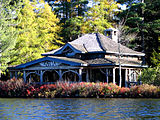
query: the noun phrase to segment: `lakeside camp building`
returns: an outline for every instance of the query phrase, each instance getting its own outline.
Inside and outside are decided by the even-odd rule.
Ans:
[[[71,42],[66,43],[66,44],[58,49],[42,54],[43,57],[39,59],[9,68],[10,74],[11,77],[15,76],[16,78],[23,73],[23,78],[25,82],[30,83],[44,84],[48,83],[52,83],[58,81],[81,82],[81,81],[88,82],[105,82],[109,83],[112,82],[120,86],[119,71],[119,62],[121,67],[121,77],[122,75],[121,85],[126,87],[133,83],[137,83],[138,75],[141,74],[141,70],[146,67],[144,64],[143,57],[145,57],[145,53],[138,52],[128,48],[118,43],[117,38],[118,30],[110,28],[104,31],[107,36],[98,33],[86,34]]]

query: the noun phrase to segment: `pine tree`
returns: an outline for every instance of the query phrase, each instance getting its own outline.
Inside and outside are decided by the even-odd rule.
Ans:
[[[160,1],[158,0],[144,0],[144,3],[141,3],[141,0],[140,0],[137,2],[131,3],[127,10],[124,10],[120,15],[121,18],[123,18],[127,16],[127,20],[126,24],[131,32],[137,32],[138,34],[135,40],[131,42],[133,48],[138,51],[142,51],[145,52],[146,56],[146,60],[149,65],[152,65],[152,61],[151,59],[153,51],[154,50],[157,52],[159,52],[159,43],[160,45],[158,38],[160,35],[160,6]]]
[[[28,62],[36,59],[41,57],[41,53],[54,49],[57,49],[62,43],[58,35],[59,31],[60,33],[61,27],[57,25],[59,23],[59,19],[55,17],[57,16],[52,11],[50,6],[42,1],[39,1],[38,7],[36,1],[30,2],[29,0],[25,0],[23,9],[21,10],[21,14],[19,14],[19,18],[21,18],[22,19],[20,24],[19,24],[17,28],[20,33],[19,33],[16,46],[14,50],[11,52],[13,53],[12,60],[12,64],[19,64]]]
[[[70,18],[72,18],[76,16],[83,16],[87,9],[88,0],[55,0],[53,3],[53,0],[46,0],[54,10],[56,15],[58,16],[62,23],[63,23]]]
[[[88,5],[88,0],[57,0],[53,2],[50,2],[53,0],[45,0],[47,1],[51,4],[49,5],[52,6],[54,10],[56,15],[59,17],[62,28],[63,28],[61,34],[62,37],[64,42],[68,42],[73,40],[77,38],[81,33],[80,29],[82,25],[83,21],[83,16],[84,18],[85,13],[88,9],[87,3]]]

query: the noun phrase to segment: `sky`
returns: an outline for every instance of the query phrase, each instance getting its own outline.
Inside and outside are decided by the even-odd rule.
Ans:
[[[124,4],[119,4],[119,7],[123,10],[127,9],[126,8],[126,5]],[[93,3],[93,0],[89,0],[88,6],[91,7],[92,7]]]
[[[124,4],[119,4],[118,6],[123,10],[127,9],[126,8],[126,5]],[[93,5],[93,0],[89,0],[88,7],[92,7]],[[53,3],[53,1],[49,2],[52,3]],[[40,4],[40,6],[41,6],[41,5]]]

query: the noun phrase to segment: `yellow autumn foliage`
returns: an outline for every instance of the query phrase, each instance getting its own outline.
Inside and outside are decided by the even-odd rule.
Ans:
[[[13,60],[12,64],[19,64],[24,63],[40,58],[42,53],[44,53],[53,49],[56,49],[62,44],[61,39],[58,35],[57,32],[58,34],[61,30],[61,27],[57,25],[59,22],[59,20],[54,13],[49,5],[42,0],[39,1],[39,4],[37,4],[36,0],[35,0],[32,2],[31,2],[28,0],[24,0],[24,6],[20,13],[18,17],[21,18],[21,22],[18,26],[19,36],[18,34],[17,42],[16,46],[13,52],[14,53]]]

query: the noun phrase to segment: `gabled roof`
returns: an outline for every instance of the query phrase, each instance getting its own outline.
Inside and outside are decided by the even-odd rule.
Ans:
[[[80,52],[77,53],[92,53],[96,52],[113,53],[118,54],[118,43],[115,42],[109,38],[103,35],[98,33],[93,33],[95,34],[86,34],[79,38],[71,42],[69,42],[64,46],[56,50],[46,53],[42,54],[43,56],[52,55],[57,55],[61,53],[63,49],[66,45],[71,46],[76,50]],[[121,54],[128,55],[143,56],[146,54],[139,52],[135,51],[127,47],[120,44],[120,48]]]
[[[62,47],[59,48],[54,50],[41,54],[43,56],[47,56],[52,55],[56,52],[60,50]]]
[[[46,61],[51,61],[58,62],[70,65],[71,66],[82,66],[87,64],[88,63],[79,59],[70,58],[64,57],[48,56],[50,57],[45,57],[35,60],[34,60],[30,62],[26,62],[28,63],[18,65],[14,67],[10,67],[7,69],[23,69],[34,65],[38,63],[40,63]]]

